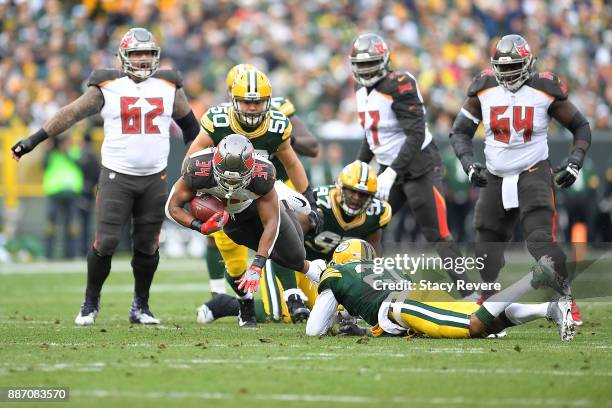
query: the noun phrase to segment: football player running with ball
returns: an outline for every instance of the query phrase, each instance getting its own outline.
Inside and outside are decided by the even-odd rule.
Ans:
[[[555,74],[548,72],[537,72],[534,68],[535,59],[526,40],[513,33],[500,39],[491,58],[492,70],[485,70],[475,78],[468,90],[466,99],[454,123],[450,136],[451,143],[472,184],[481,188],[475,208],[474,222],[477,233],[476,256],[485,257],[485,266],[480,273],[484,282],[495,282],[504,263],[504,246],[511,238],[515,223],[519,220],[523,227],[528,250],[536,260],[547,254],[553,261],[555,270],[566,282],[563,295],[570,295],[565,255],[555,241],[556,215],[553,182],[562,189],[574,184],[590,144],[591,133],[588,121],[568,98],[567,89]],[[548,157],[548,126],[552,117],[573,133],[574,141],[570,154],[558,168],[552,169]],[[473,155],[472,140],[474,133],[482,121],[485,131],[485,165],[476,162]],[[572,301],[574,320],[581,325],[579,312]],[[484,293],[484,298],[491,293]]]
[[[271,258],[282,266],[306,273],[311,265],[305,258],[302,229],[291,208],[285,201],[280,201],[275,188],[276,179],[274,166],[267,159],[256,155],[253,146],[246,136],[235,134],[230,134],[222,139],[216,147],[203,150],[190,155],[183,164],[182,176],[173,186],[166,207],[168,217],[183,226],[207,234],[213,233],[222,229],[232,241],[256,251],[256,255],[250,266],[231,283],[240,299],[239,325],[243,327],[256,327],[253,297],[259,286],[262,270],[267,259]],[[182,208],[198,194],[215,196],[223,201],[225,210],[212,216],[209,220],[199,220]]]
[[[164,216],[164,206],[167,196],[166,168],[169,149],[169,128],[173,119],[181,127],[186,145],[198,135],[199,127],[182,87],[180,74],[172,70],[158,70],[161,49],[150,32],[142,28],[132,28],[122,37],[118,51],[121,70],[107,69],[95,70],[89,78],[87,90],[75,101],[61,109],[33,135],[16,143],[12,148],[13,157],[17,160],[47,138],[57,136],[82,119],[100,113],[104,122],[104,138],[101,154],[102,167],[99,179],[96,203],[96,227],[95,240],[87,256],[87,285],[84,302],[75,320],[76,325],[93,325],[99,310],[101,289],[111,270],[111,259],[120,239],[122,227],[132,215],[133,256],[131,263],[135,280],[133,301],[129,315],[130,323],[159,324],[148,305],[150,287],[159,262],[159,235]]]
[[[213,296],[225,292],[225,283],[224,274],[226,267],[229,277],[240,275],[247,268],[248,252],[246,248],[232,242],[222,230],[209,236],[206,257],[207,268],[210,274],[210,286]],[[318,153],[319,145],[315,138],[296,114],[296,110],[293,104],[289,99],[282,97],[270,97],[270,108],[278,111],[285,115],[291,124],[291,130],[288,143],[297,154],[314,158]],[[309,311],[304,305],[301,292],[297,290],[296,273],[285,269],[274,263],[268,262],[272,264],[273,274],[279,277],[282,285],[287,291],[283,293],[290,305],[290,314],[293,320],[306,320]],[[271,131],[258,140],[252,140],[259,153],[269,158],[277,170],[277,179],[285,182],[290,188],[295,189],[294,185],[288,175],[283,164],[274,150],[272,145],[263,148],[261,143],[272,140],[280,140]],[[202,117],[202,123],[209,124],[205,128],[211,137],[214,144],[218,143],[220,137],[223,137],[225,129],[220,125],[222,121],[221,117],[214,113],[216,109],[211,109]],[[238,64],[231,68],[226,77],[226,84],[229,97],[233,102],[232,87],[236,78],[241,77],[245,72],[258,70],[252,65],[248,64]],[[209,140],[203,137],[198,139],[192,151],[212,145]],[[231,101],[217,106],[226,106],[228,111],[233,106]],[[200,309],[198,315],[198,321],[202,322]],[[235,127],[236,133],[242,133],[239,128]],[[261,83],[260,87],[265,88],[265,84]],[[245,133],[247,137],[251,136]]]
[[[416,80],[412,74],[406,71],[391,71],[389,67],[390,50],[384,40],[377,34],[367,33],[358,36],[352,43],[349,59],[356,84],[357,109],[361,124],[365,131],[365,136],[358,159],[368,164],[375,157],[382,171],[378,176],[378,197],[389,202],[395,215],[407,203],[427,241],[434,244],[437,252],[444,259],[455,259],[462,256],[448,229],[445,199],[442,194],[443,188],[440,156],[425,119],[426,110]],[[468,280],[467,276],[448,269],[447,272],[453,281]],[[462,296],[469,296],[474,291],[461,291]]]
[[[306,328],[306,335],[317,336],[326,334],[334,323],[338,305],[342,305],[350,315],[360,317],[372,327],[364,329],[352,324],[339,328],[344,334],[382,336],[401,336],[413,334],[436,338],[481,338],[501,331],[505,328],[526,323],[539,318],[549,318],[557,325],[561,341],[571,340],[575,335],[570,303],[567,298],[561,297],[559,301],[539,304],[521,304],[513,302],[531,291],[543,287],[550,287],[561,292],[549,259],[545,256],[532,268],[528,275],[489,299],[480,306],[475,302],[435,301],[424,300],[429,294],[412,291],[396,292],[379,288],[381,274],[375,274],[373,267],[374,250],[370,244],[362,240],[351,239],[338,244],[328,268],[321,273],[318,286],[319,295],[311,312]],[[431,298],[439,297],[440,293],[431,293]]]

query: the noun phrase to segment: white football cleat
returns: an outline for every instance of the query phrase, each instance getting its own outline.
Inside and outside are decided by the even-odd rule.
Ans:
[[[135,299],[132,304],[130,310],[129,319],[130,323],[139,324],[151,325],[155,325],[160,324],[160,320],[154,317],[153,313],[151,312],[147,303],[141,302]]]
[[[75,324],[79,326],[90,326],[94,325],[97,315],[99,311],[99,306],[91,303],[83,303],[79,312],[75,319]]]
[[[550,302],[547,311],[547,318],[555,323],[557,326],[561,341],[568,341],[573,339],[575,335],[575,324],[572,315],[571,306],[572,300],[570,296],[562,296],[555,302]]]
[[[197,309],[197,315],[196,322],[203,325],[211,322],[215,320],[212,312],[205,303]]]

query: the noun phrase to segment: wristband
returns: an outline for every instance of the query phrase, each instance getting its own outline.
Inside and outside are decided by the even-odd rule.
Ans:
[[[254,266],[255,266],[261,269],[264,268],[267,258],[263,256],[259,255],[255,255],[255,256],[251,265]]]
[[[200,220],[196,218],[195,218],[191,221],[190,225],[190,228],[196,231],[201,232],[201,228],[203,224],[204,223]]]
[[[47,132],[42,128],[30,136],[30,140],[36,145],[49,138],[49,136]]]

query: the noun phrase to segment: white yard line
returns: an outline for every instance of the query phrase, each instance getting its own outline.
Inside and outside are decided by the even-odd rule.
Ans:
[[[408,404],[425,404],[447,406],[453,405],[472,406],[561,406],[584,407],[593,406],[592,401],[585,399],[570,400],[562,399],[529,398],[481,399],[466,398],[461,396],[455,397],[437,397],[431,398],[410,396],[406,397],[395,397],[391,398],[351,395],[319,395],[297,394],[267,394],[261,393],[253,394],[247,393],[243,395],[219,392],[183,392],[179,391],[159,392],[144,392],[97,390],[78,390],[71,390],[71,397],[103,398],[150,399],[156,400],[163,399],[179,400],[186,399],[217,400],[237,400],[284,401],[308,403],[312,402],[358,404],[380,404],[385,403]]]

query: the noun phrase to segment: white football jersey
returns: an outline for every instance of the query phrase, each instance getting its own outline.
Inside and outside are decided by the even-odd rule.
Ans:
[[[481,104],[483,123],[485,131],[485,153],[487,169],[493,174],[501,177],[518,174],[527,170],[537,163],[548,158],[547,134],[550,117],[547,112],[550,105],[554,100],[553,96],[525,84],[517,92],[513,93],[500,85],[483,90],[477,94]]]
[[[127,75],[106,81],[98,85],[104,96],[104,105],[101,111],[101,115],[104,121],[104,139],[101,151],[102,165],[120,173],[139,176],[144,176],[157,173],[167,168],[167,160],[170,148],[169,135],[169,128],[171,124],[176,85],[163,79],[151,77],[139,83],[134,82]]]
[[[401,148],[404,144],[407,136],[400,124],[396,115],[392,109],[392,105],[394,101],[393,95],[378,91],[377,87],[371,89],[369,95],[367,87],[361,87],[356,90],[357,109],[359,116],[360,123],[365,131],[365,136],[371,150],[374,154],[377,162],[382,165],[390,166],[399,153]],[[425,116],[425,110],[422,98],[415,79],[408,73],[402,74],[408,76],[415,82],[416,90],[421,106],[413,105],[417,109],[422,109]],[[428,129],[427,124],[425,124],[425,138],[420,150],[425,149],[432,140],[432,136]]]

